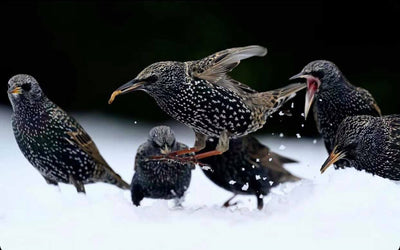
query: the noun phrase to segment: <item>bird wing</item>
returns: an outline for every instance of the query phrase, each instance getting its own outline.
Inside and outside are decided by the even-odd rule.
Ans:
[[[388,125],[390,129],[390,140],[388,146],[387,154],[390,155],[392,163],[393,168],[398,169],[396,170],[400,171],[400,115],[389,115],[384,118],[388,121]]]
[[[138,168],[142,163],[145,159],[145,156],[144,156],[146,149],[148,146],[148,142],[146,142],[142,144],[138,147],[136,154],[134,166],[134,169],[136,172]]]
[[[375,116],[382,116],[381,111],[377,103],[373,97],[369,92],[369,91],[365,89],[360,87],[356,87],[356,90],[362,95],[365,100],[368,100],[369,105],[372,110],[376,112]]]
[[[93,157],[96,162],[106,167],[109,167],[104,158],[100,155],[99,151],[89,135],[86,132],[75,119],[67,114],[64,110],[57,106],[55,106],[52,110],[50,115],[55,122],[60,124],[61,127],[65,127],[66,130],[64,139],[70,144],[74,146],[79,148],[89,155]]]
[[[271,152],[269,148],[261,143],[254,137],[247,135],[244,139],[243,147],[245,147],[244,151],[247,152],[252,159],[258,159],[262,166],[267,168],[272,171],[274,171],[285,174],[290,173],[283,167],[283,163],[297,162],[288,158],[283,157],[275,153]]]
[[[263,47],[256,45],[250,46],[235,48],[228,49],[218,52],[200,60],[193,63],[191,70],[192,76],[197,78],[206,80],[211,83],[236,91],[254,92],[256,91],[244,84],[234,80],[227,76],[227,73],[233,70],[240,62],[242,60],[255,56],[263,56],[267,54],[267,49]]]
[[[257,106],[261,106],[267,113],[265,114],[269,115],[273,113],[279,109],[282,105],[295,96],[297,92],[307,87],[305,83],[294,83],[284,87],[270,91],[257,93],[250,95],[250,97],[247,101]]]
[[[99,150],[98,149],[89,135],[79,126],[77,130],[73,131],[69,131],[65,133],[68,135],[65,139],[72,145],[74,145],[78,147],[84,151],[84,152],[93,157],[94,160],[98,163],[105,166],[108,166],[104,159],[100,154]]]

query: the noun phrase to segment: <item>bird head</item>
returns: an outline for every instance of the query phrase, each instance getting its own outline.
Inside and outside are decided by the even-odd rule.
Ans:
[[[160,149],[161,154],[167,154],[171,152],[173,147],[174,147],[175,141],[175,137],[174,133],[169,126],[158,126],[153,128],[149,131],[149,136],[148,141],[155,147]]]
[[[150,65],[140,72],[135,78],[123,85],[113,92],[109,100],[110,105],[114,100],[117,95],[123,94],[131,92],[138,90],[142,90],[151,94],[156,94],[157,92],[166,90],[171,84],[176,84],[182,81],[184,74],[184,70],[183,63],[170,61],[164,62],[158,62]]]
[[[39,100],[43,95],[42,91],[36,79],[29,75],[23,74],[19,74],[12,77],[8,82],[8,95],[14,109],[14,105],[19,102],[24,102],[33,103]]]
[[[327,159],[324,163],[320,169],[321,173],[324,173],[328,167],[336,162],[341,159],[344,159],[351,163],[353,161],[357,159],[359,155],[363,154],[363,151],[366,151],[365,145],[369,144],[371,142],[365,143],[369,136],[366,133],[369,122],[372,117],[368,116],[354,116],[352,117],[348,117],[343,120],[338,129],[335,140],[334,148]]]
[[[326,88],[330,86],[334,86],[342,77],[342,75],[337,66],[333,63],[329,61],[323,60],[318,60],[311,62],[304,67],[301,72],[291,77],[290,80],[301,79],[301,78],[306,79],[307,83],[307,88],[305,104],[305,117],[306,119],[316,94],[322,89]]]

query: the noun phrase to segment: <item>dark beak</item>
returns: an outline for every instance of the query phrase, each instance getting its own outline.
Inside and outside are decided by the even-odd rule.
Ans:
[[[289,78],[289,80],[296,80],[300,78],[306,78],[307,75],[302,73],[302,72],[299,73]]]
[[[332,152],[322,166],[320,170],[322,175],[326,170],[327,168],[339,160],[345,157],[345,152],[341,151],[341,152],[336,153],[337,145],[333,150]]]
[[[112,103],[117,95],[128,93],[136,90],[140,90],[145,83],[144,81],[139,81],[135,79],[132,80],[121,86],[116,90],[113,92],[108,102],[110,104]]]

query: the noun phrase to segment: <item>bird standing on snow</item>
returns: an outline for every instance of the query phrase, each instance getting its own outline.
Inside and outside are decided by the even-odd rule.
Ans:
[[[263,209],[263,197],[268,194],[271,188],[281,183],[301,180],[282,167],[283,163],[295,163],[296,161],[285,157],[270,151],[269,148],[262,144],[254,136],[248,135],[240,138],[230,140],[230,149],[223,154],[202,159],[201,163],[208,165],[210,168],[202,168],[205,175],[216,184],[226,190],[234,193],[234,196],[224,203],[224,206],[230,206],[230,201],[238,194],[244,194],[255,195],[257,199],[257,205],[258,209]],[[214,148],[217,142],[209,139],[204,151]]]
[[[135,173],[132,180],[131,187],[131,197],[134,205],[139,206],[141,201],[144,197],[160,199],[175,199],[177,204],[180,205],[180,200],[189,186],[191,178],[191,170],[195,168],[195,164],[178,161],[171,159],[152,159],[151,156],[164,155],[168,154],[172,151],[180,150],[188,148],[185,144],[176,141],[173,131],[168,126],[157,126],[150,130],[148,141],[139,146],[135,160]]]
[[[123,181],[120,176],[113,171],[102,157],[92,139],[76,121],[59,107],[47,98],[42,91],[38,83],[32,76],[21,74],[11,78],[8,83],[8,95],[13,108],[12,121],[12,125],[15,137],[21,151],[28,160],[42,175],[48,184],[58,185],[59,182],[72,184],[76,187],[77,191],[85,193],[84,184],[98,182],[103,182],[115,185],[123,189],[129,189],[129,184]]]
[[[380,117],[375,117],[364,115],[360,116],[347,117],[340,125],[338,129],[333,149],[330,155],[321,168],[321,174],[332,164],[341,159],[348,161],[349,166],[389,179],[399,181],[400,179],[400,115],[392,115]]]
[[[259,93],[244,84],[230,78],[227,74],[244,59],[255,56],[263,56],[267,53],[266,49],[260,46],[246,46],[248,47],[233,48],[218,52],[203,59],[195,61],[179,62],[171,61],[154,63],[146,68],[134,79],[114,91],[109,101],[110,104],[117,95],[137,90],[143,90],[153,97],[161,108],[172,117],[190,127],[194,130],[196,138],[194,148],[177,152],[169,156],[198,151],[205,147],[207,137],[214,137],[219,138],[218,144],[214,150],[197,155],[196,159],[221,154],[229,149],[229,139],[243,136],[259,129],[265,124],[267,117],[281,107],[281,105],[294,96],[297,91],[305,88],[305,84],[294,84],[280,89]]]
[[[370,93],[366,90],[360,87],[356,87],[349,82],[334,63],[323,60],[317,60],[306,65],[300,73],[290,78],[293,79],[305,78],[307,81],[307,88],[305,104],[305,117],[307,117],[310,108],[315,98],[316,100],[313,109],[314,117],[318,129],[324,140],[328,153],[332,151],[337,130],[341,122],[348,116],[362,115],[381,116],[381,112],[376,102]],[[339,162],[338,166],[343,167],[342,162]]]

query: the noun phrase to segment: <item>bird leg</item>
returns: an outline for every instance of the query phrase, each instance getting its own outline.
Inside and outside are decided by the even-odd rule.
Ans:
[[[194,156],[195,159],[197,160],[213,156],[218,155],[220,155],[227,151],[229,148],[229,136],[227,131],[225,130],[221,132],[218,143],[215,150],[210,151],[199,154]]]
[[[82,182],[76,180],[71,176],[73,175],[69,175],[69,181],[71,185],[72,183],[75,187],[78,193],[82,193],[86,194],[84,186]]]
[[[257,200],[257,206],[258,210],[262,210],[264,205],[263,198],[263,196],[257,192],[256,194]]]
[[[226,201],[223,205],[223,207],[228,207],[232,206],[237,205],[237,202],[236,202],[232,204],[229,202],[238,195],[237,194],[234,194],[233,196]]]

